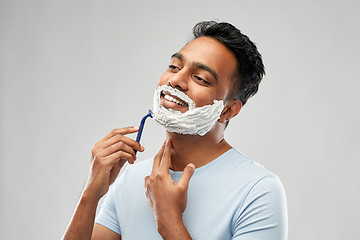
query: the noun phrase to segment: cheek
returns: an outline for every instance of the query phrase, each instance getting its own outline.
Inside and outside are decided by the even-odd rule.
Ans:
[[[195,103],[197,107],[201,107],[205,105],[208,105],[213,103],[214,99],[216,99],[216,92],[209,88],[208,88],[201,86],[196,86],[198,87],[193,87],[191,91],[191,96],[190,93],[188,94],[190,98],[192,98]]]

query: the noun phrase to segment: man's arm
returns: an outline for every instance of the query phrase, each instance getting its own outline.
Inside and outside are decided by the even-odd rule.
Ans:
[[[127,127],[129,128],[115,129],[99,142],[95,144],[92,150],[92,163],[87,183],[76,208],[75,212],[63,237],[64,240],[81,239],[121,239],[121,236],[104,227],[96,225],[94,228],[94,223],[97,205],[101,197],[106,194],[110,186],[115,180],[125,162],[129,162],[131,165],[136,159],[134,149],[141,152],[145,150],[140,144],[124,135],[137,132],[139,127]]]
[[[169,169],[171,158],[171,141],[167,140],[154,159],[151,175],[146,177],[145,180],[146,195],[149,201],[151,209],[157,224],[158,231],[163,238],[173,240],[179,239],[184,240],[192,238],[183,224],[182,215],[186,208],[187,202],[187,191],[189,182],[194,172],[195,168],[194,164],[188,164],[185,168],[182,176],[178,183],[175,183],[170,176]]]
[[[95,223],[93,232],[92,239],[97,240],[121,240],[121,236],[115,232],[111,230],[108,229],[108,228],[101,225],[97,223]]]
[[[93,202],[92,199],[87,199],[86,197],[82,196],[79,202],[75,212],[72,218],[68,228],[66,234],[62,239],[82,239],[105,240],[121,240],[121,236],[115,232],[101,225],[96,223],[94,224],[96,209],[98,202]]]

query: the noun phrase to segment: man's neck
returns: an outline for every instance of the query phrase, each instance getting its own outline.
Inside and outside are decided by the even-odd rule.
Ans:
[[[196,168],[203,166],[215,159],[231,148],[231,146],[227,143],[223,137],[223,129],[217,129],[220,127],[216,124],[213,129],[204,136],[192,135],[185,135],[174,133],[167,132],[167,138],[171,140],[173,148],[171,154],[171,163],[170,168],[175,171],[182,171],[187,164],[191,163],[195,164]]]

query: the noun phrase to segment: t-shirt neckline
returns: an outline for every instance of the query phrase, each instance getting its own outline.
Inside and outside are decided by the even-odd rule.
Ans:
[[[231,148],[225,152],[210,162],[206,164],[205,165],[195,169],[194,175],[198,175],[210,168],[214,167],[220,163],[221,161],[222,163],[222,159],[226,159],[231,153],[231,152],[236,149],[233,148]],[[170,169],[169,168],[170,175],[171,175],[173,179],[180,179],[183,173],[183,171],[174,171]]]

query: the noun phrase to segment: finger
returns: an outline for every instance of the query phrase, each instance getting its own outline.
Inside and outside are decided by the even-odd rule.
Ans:
[[[147,179],[145,178],[145,192],[146,198],[147,198],[151,208],[153,207],[153,202],[152,200],[150,191],[152,191],[148,188],[150,188],[149,185],[150,184],[146,181]]]
[[[164,171],[168,172],[169,170],[170,163],[171,159],[171,149],[172,147],[171,140],[167,140],[165,146],[164,152],[161,160],[160,167],[161,170]]]
[[[147,194],[151,193],[151,187],[150,176],[146,176],[148,177],[145,177],[144,182],[145,180],[145,187],[146,193],[149,193]]]
[[[131,126],[133,127],[128,127],[116,129],[114,129],[101,140],[101,141],[105,141],[110,138],[118,134],[124,135],[137,132],[139,129],[139,127],[137,127]]]
[[[105,148],[107,148],[112,145],[119,142],[123,142],[127,145],[136,150],[139,151],[143,152],[144,150],[143,146],[141,146],[141,144],[130,138],[122,135],[121,134],[117,134],[103,142],[102,146],[100,147]]]
[[[144,180],[145,187],[146,189],[148,184],[149,178],[150,176],[146,176]]]
[[[148,192],[146,188],[145,190],[145,194],[147,199],[150,200],[150,197]]]
[[[187,189],[188,187],[189,182],[195,170],[195,165],[192,163],[191,163],[186,166],[180,179],[178,183],[181,186]]]
[[[158,169],[160,165],[160,162],[164,152],[166,142],[165,140],[161,148],[157,154],[154,158],[153,162],[153,166],[152,170],[151,175],[154,175]]]
[[[112,154],[107,157],[106,156],[106,161],[108,165],[113,164],[119,161],[124,160],[128,161],[131,164],[133,164],[135,160],[132,155],[126,152],[122,151],[119,151]]]
[[[118,142],[114,144],[103,150],[101,154],[102,156],[106,157],[114,153],[119,151],[123,151],[128,153],[132,155],[135,160],[136,158],[136,156],[134,151],[132,147],[129,146],[123,142]]]

